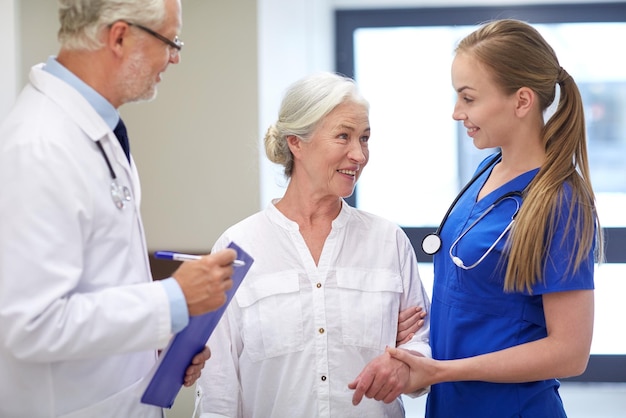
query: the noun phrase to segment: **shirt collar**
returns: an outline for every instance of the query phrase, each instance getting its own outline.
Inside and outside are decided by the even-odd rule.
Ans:
[[[102,96],[60,63],[57,60],[55,56],[50,56],[43,67],[44,70],[64,81],[78,91],[90,104],[113,131],[120,118],[119,114],[115,107]]]
[[[268,206],[268,212],[270,217],[279,225],[288,230],[299,231],[299,226],[296,222],[289,219],[274,206],[280,201],[280,197],[272,200]],[[343,228],[356,209],[350,206],[342,198],[342,207],[337,217],[332,222],[332,228]]]

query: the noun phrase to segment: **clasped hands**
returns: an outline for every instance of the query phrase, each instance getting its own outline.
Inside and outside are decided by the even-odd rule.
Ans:
[[[398,348],[386,347],[385,352],[368,363],[354,381],[347,386],[354,391],[352,403],[357,406],[362,400],[363,396],[387,403],[392,403],[401,393],[413,393],[430,385],[427,371],[432,365],[433,360],[425,357],[420,353]]]

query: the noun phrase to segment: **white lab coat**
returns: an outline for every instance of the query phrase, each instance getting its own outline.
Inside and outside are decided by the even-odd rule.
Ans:
[[[31,70],[29,83],[18,97],[16,105],[0,128],[0,356],[0,417],[121,417],[161,417],[163,409],[139,403],[143,379],[154,365],[157,349],[166,345],[171,333],[170,309],[166,293],[160,284],[152,281],[139,209],[140,187],[136,170],[127,161],[120,145],[108,126],[80,94],[64,82],[44,71],[39,64]],[[120,183],[130,189],[133,198],[122,211],[113,204],[110,191],[111,177],[104,159],[96,145],[95,140],[101,140]]]

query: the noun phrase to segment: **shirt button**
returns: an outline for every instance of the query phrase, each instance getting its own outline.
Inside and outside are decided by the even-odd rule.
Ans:
[[[326,376],[322,376],[321,379],[322,381],[326,381],[327,377],[326,379]]]
[[[317,283],[316,286],[317,288],[321,288],[322,286],[322,284],[321,283]]]
[[[324,328],[319,328],[319,330],[318,330],[320,334],[323,334],[325,332]]]

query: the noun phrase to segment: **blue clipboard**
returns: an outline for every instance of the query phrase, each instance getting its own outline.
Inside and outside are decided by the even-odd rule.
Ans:
[[[188,326],[175,335],[159,358],[151,378],[141,398],[142,403],[149,404],[166,408],[171,408],[184,382],[185,372],[194,356],[203,350],[210,336],[214,330],[239,286],[253,263],[254,259],[237,245],[232,242],[227,247],[237,250],[237,259],[244,261],[246,265],[234,267],[234,272],[232,277],[233,285],[231,289],[226,292],[227,300],[219,309],[202,315],[190,317]]]

